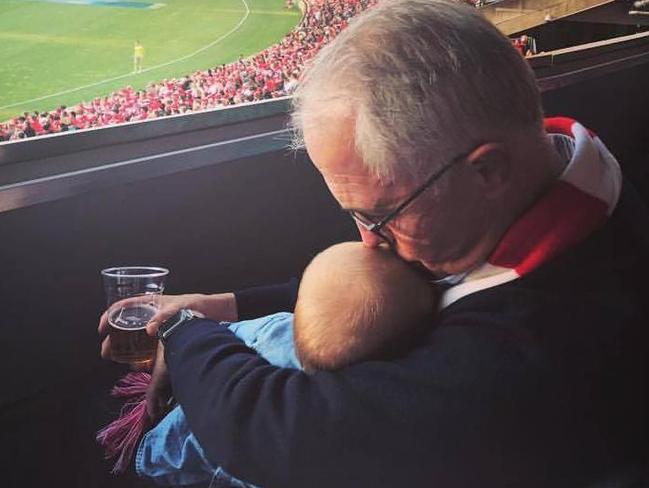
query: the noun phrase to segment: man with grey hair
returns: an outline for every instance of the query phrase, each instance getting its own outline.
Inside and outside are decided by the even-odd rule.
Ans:
[[[360,16],[317,56],[295,95],[295,129],[336,200],[354,218],[366,246],[388,246],[403,259],[427,271],[444,291],[440,313],[429,325],[430,333],[415,350],[390,361],[363,362],[337,371],[311,375],[272,367],[214,321],[243,319],[293,308],[295,283],[225,294],[170,296],[147,330],[169,330],[166,319],[180,308],[196,309],[210,319],[192,319],[173,328],[164,341],[164,362],[159,355],[149,396],[150,410],[155,416],[167,375],[191,427],[210,459],[237,477],[265,487],[522,487],[584,487],[629,463],[644,460],[647,438],[647,301],[640,290],[649,269],[649,218],[623,181],[618,163],[594,134],[572,119],[543,119],[533,73],[507,40],[471,7],[442,0],[387,0]]]

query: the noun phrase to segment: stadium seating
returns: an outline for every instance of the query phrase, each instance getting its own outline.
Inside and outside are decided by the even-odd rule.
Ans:
[[[32,136],[98,127],[185,113],[274,98],[289,95],[295,87],[306,62],[348,25],[349,19],[373,5],[377,0],[310,0],[306,7],[305,15],[299,25],[278,43],[249,58],[241,58],[233,63],[202,70],[177,79],[166,79],[158,83],[151,83],[142,91],[129,86],[116,91],[105,97],[101,97],[70,107],[63,106],[48,112],[26,113],[0,125],[0,140],[16,140]]]

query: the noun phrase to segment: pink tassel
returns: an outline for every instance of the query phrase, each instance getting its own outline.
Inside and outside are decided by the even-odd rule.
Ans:
[[[151,374],[142,372],[131,372],[121,379],[111,391],[111,396],[118,398],[124,398],[128,399],[122,408],[117,419],[99,431],[96,438],[100,445],[104,448],[106,459],[117,458],[112,471],[113,475],[123,473],[128,468],[139,440],[149,426],[150,420],[146,408],[145,394],[151,379]]]
[[[115,385],[111,391],[111,396],[116,397],[128,397],[146,393],[147,388],[151,380],[151,374],[144,372],[130,372]]]

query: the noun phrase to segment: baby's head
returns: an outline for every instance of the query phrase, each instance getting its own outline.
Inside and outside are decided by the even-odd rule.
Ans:
[[[433,286],[390,251],[382,249],[369,249],[359,242],[347,242],[332,246],[316,256],[306,268],[301,281],[294,315],[294,337],[297,354],[305,371],[337,369],[363,359],[371,359],[390,354],[408,344],[421,331],[425,316],[434,314],[437,302],[437,294]]]

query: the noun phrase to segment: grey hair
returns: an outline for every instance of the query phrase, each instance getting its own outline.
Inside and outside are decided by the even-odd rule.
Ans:
[[[506,138],[508,133],[526,129],[542,130],[542,112],[539,94],[531,68],[503,35],[474,8],[461,3],[444,0],[381,0],[377,6],[360,15],[332,42],[321,50],[307,70],[294,94],[292,122],[295,146],[303,145],[304,128],[326,124],[328,117],[347,115],[354,121],[354,143],[356,152],[370,171],[383,180],[392,180],[401,175],[419,178],[429,174],[437,167],[489,138]]]

